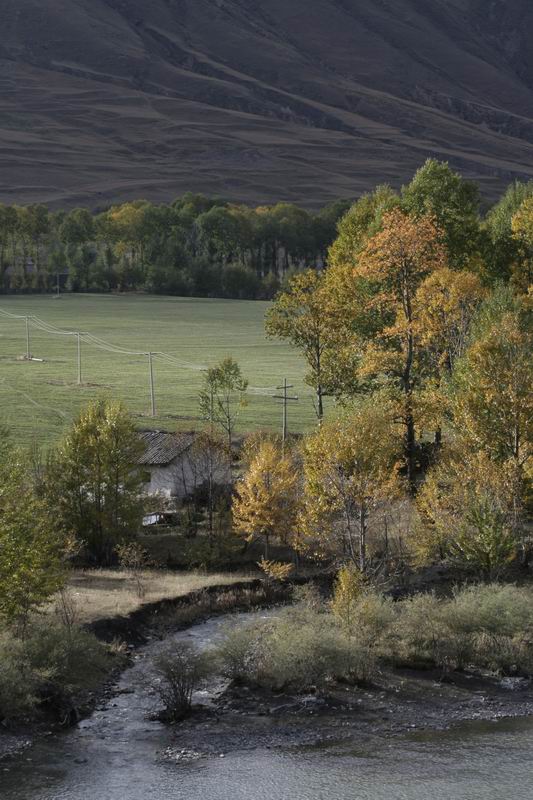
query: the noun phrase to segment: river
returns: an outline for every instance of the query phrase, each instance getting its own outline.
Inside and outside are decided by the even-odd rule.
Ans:
[[[530,800],[533,796],[533,720],[519,720],[464,724],[447,731],[415,733],[363,742],[360,746],[333,744],[327,747],[263,748],[212,754],[195,760],[172,763],[160,757],[173,740],[173,730],[147,718],[158,702],[146,683],[152,654],[162,645],[153,642],[137,654],[135,664],[123,673],[118,683],[118,694],[77,727],[43,739],[17,756],[0,763],[0,800],[204,800],[401,800]],[[177,635],[205,647],[215,641],[227,621],[219,618]]]

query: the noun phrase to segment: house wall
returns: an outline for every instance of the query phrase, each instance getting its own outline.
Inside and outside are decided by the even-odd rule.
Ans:
[[[145,483],[145,493],[150,494],[158,494],[173,498],[182,499],[193,491],[195,487],[195,475],[188,458],[178,457],[172,464],[165,466],[145,467],[146,471],[150,473],[150,480]],[[217,469],[214,478],[216,483],[226,483],[228,479],[227,469]]]

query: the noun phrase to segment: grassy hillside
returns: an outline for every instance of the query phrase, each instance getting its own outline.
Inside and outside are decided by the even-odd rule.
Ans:
[[[530,0],[268,0],[46,0],[3,0],[0,51],[0,201],[9,202],[47,201],[59,206],[85,203],[95,207],[137,197],[166,201],[190,189],[256,204],[284,199],[318,207],[334,197],[352,197],[384,180],[399,185],[430,155],[450,162],[467,176],[479,178],[491,197],[515,176],[533,176],[533,60],[530,42],[533,14]]]
[[[200,424],[197,415],[197,395],[202,379],[201,366],[214,364],[229,353],[237,358],[252,387],[273,387],[288,376],[302,398],[297,408],[291,410],[290,418],[294,429],[300,430],[313,423],[314,415],[311,392],[303,383],[305,367],[296,351],[278,342],[265,340],[263,319],[267,304],[259,302],[147,297],[123,297],[80,295],[66,295],[57,301],[47,297],[1,297],[0,307],[14,314],[33,315],[64,329],[87,331],[102,339],[134,351],[163,351],[187,362],[182,368],[156,359],[154,365],[158,417],[154,420],[148,414],[150,407],[148,358],[120,355],[82,344],[83,386],[77,386],[77,348],[75,338],[58,336],[31,328],[31,350],[34,357],[44,358],[43,362],[19,360],[26,350],[25,321],[0,317],[0,418],[22,444],[55,442],[82,405],[99,396],[122,398],[135,415],[139,426],[190,429]],[[255,393],[250,395],[248,408],[243,409],[239,427],[241,431],[259,427],[278,427],[281,420],[281,409],[272,398]]]

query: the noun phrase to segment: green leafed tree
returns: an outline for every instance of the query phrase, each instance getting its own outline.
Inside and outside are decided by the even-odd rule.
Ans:
[[[375,234],[380,228],[383,215],[399,205],[400,199],[391,187],[387,185],[377,187],[372,193],[364,194],[347,212],[338,223],[338,235],[329,251],[328,260],[329,266],[354,266],[358,255],[364,247],[369,238]]]
[[[474,183],[466,180],[458,173],[453,171],[447,163],[428,158],[424,165],[418,170],[410,183],[402,189],[402,206],[408,213],[416,218],[431,217],[443,233],[448,255],[449,263],[452,267],[460,269],[466,267],[478,251],[480,244],[480,221],[479,212],[480,198],[478,186]]]
[[[64,527],[74,535],[79,542],[84,544],[90,557],[95,564],[104,565],[113,562],[115,545],[133,537],[139,529],[143,507],[142,491],[143,477],[138,465],[143,448],[131,417],[122,404],[100,400],[89,405],[80,415],[63,441],[49,470],[48,493],[56,505]]]
[[[23,621],[32,610],[40,606],[62,587],[66,579],[65,556],[67,549],[67,540],[54,508],[34,492],[31,478],[25,466],[27,454],[12,448],[8,440],[0,435],[0,617],[9,622]]]
[[[267,313],[265,322],[267,334],[272,337],[277,337],[288,341],[301,351],[310,370],[305,380],[316,392],[316,410],[318,418],[322,419],[324,412],[323,399],[327,391],[324,385],[324,357],[330,338],[331,326],[329,320],[328,309],[321,289],[323,282],[322,274],[313,270],[307,270],[291,278],[286,289],[279,293],[274,304]]]
[[[513,219],[525,201],[533,198],[533,180],[527,183],[515,181],[488,213],[484,224],[484,228],[488,241],[486,261],[487,269],[487,277],[491,282],[502,281],[508,281],[515,272],[520,269],[522,258],[520,237],[513,230]]]
[[[244,377],[238,363],[232,357],[226,357],[217,365],[207,370],[205,377],[204,384],[199,397],[199,403],[202,416],[214,426],[217,426],[225,432],[230,450],[232,446],[235,428],[240,412],[246,403],[245,394],[248,387],[248,382]]]

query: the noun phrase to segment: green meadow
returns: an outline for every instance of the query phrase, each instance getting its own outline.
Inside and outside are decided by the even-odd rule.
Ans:
[[[304,383],[305,364],[293,347],[265,338],[263,323],[268,304],[264,302],[138,296],[74,295],[66,294],[56,299],[50,296],[0,296],[0,309],[15,315],[36,317],[50,325],[66,331],[84,331],[116,347],[136,353],[162,352],[171,356],[173,361],[156,356],[153,363],[157,417],[151,417],[149,359],[143,355],[129,355],[102,349],[86,339],[81,344],[82,384],[78,386],[77,341],[76,336],[62,336],[43,330],[34,323],[30,324],[31,354],[35,360],[26,361],[26,324],[24,319],[13,319],[0,314],[0,420],[22,445],[37,443],[47,445],[56,442],[83,405],[98,397],[109,397],[123,400],[134,415],[139,426],[167,429],[194,429],[203,424],[198,415],[198,394],[203,378],[202,370],[230,354],[238,361],[251,387],[247,404],[240,413],[238,429],[243,432],[259,428],[272,429],[281,427],[282,407],[272,396],[274,388],[288,378],[301,399],[289,409],[289,426],[296,432],[311,427],[315,419],[312,392]]]

